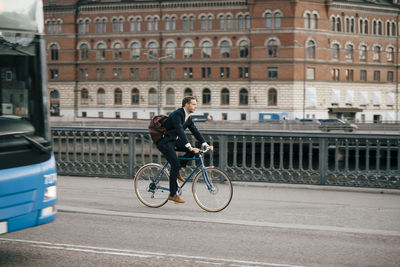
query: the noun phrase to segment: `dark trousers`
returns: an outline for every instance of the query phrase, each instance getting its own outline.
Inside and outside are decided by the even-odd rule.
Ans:
[[[186,152],[183,157],[186,158],[190,158],[194,156],[194,153],[184,146],[180,140],[167,140],[167,138],[163,138],[163,139],[159,141],[156,145],[160,152],[164,155],[171,167],[170,172],[169,182],[170,186],[170,196],[175,196],[178,186],[177,182],[177,178],[179,171],[181,167],[186,167],[188,160],[179,160],[176,154],[176,151]]]

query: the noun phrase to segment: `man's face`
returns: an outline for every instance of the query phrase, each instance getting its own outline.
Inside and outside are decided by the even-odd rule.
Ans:
[[[189,113],[194,113],[197,107],[197,101],[193,99],[188,103],[186,105],[188,114]]]

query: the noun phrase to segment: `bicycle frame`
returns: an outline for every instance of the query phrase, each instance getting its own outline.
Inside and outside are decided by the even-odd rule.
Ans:
[[[213,186],[211,184],[207,174],[205,171],[205,167],[203,159],[203,153],[199,153],[199,157],[187,158],[178,158],[180,161],[185,160],[192,160],[199,161],[199,162],[195,168],[190,174],[191,175],[187,176],[184,182],[180,187],[178,184],[178,192],[179,194],[184,186],[195,173],[200,169],[201,169],[202,174],[206,184],[209,190],[213,190]],[[169,191],[170,189],[165,187],[159,186],[157,186],[158,183],[161,176],[161,175],[168,166],[169,164],[170,163],[166,162],[163,167],[161,171],[159,172],[154,180],[150,185],[150,188],[154,187],[160,189]]]

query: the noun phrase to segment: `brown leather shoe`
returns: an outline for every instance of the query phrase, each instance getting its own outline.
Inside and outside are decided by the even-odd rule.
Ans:
[[[184,181],[185,183],[185,179],[183,179],[183,178],[180,172],[179,172],[177,177],[177,181],[178,180],[183,183]]]
[[[182,204],[186,202],[182,199],[181,199],[177,194],[173,196],[169,196],[168,199],[169,200],[179,204]]]

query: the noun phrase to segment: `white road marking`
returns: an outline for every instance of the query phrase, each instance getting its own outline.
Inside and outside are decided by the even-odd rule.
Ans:
[[[79,213],[100,215],[145,218],[156,219],[188,221],[201,222],[216,223],[237,225],[252,226],[279,228],[299,230],[309,230],[322,231],[337,232],[359,234],[381,235],[388,236],[400,236],[400,231],[390,230],[370,229],[343,227],[324,225],[311,225],[301,224],[281,223],[277,223],[261,221],[250,221],[235,219],[224,219],[210,218],[186,216],[176,215],[152,214],[133,212],[114,211],[98,209],[57,205],[58,211],[65,212]]]
[[[304,267],[304,266],[288,264],[271,263],[250,261],[230,259],[220,258],[212,258],[200,256],[184,255],[179,254],[157,253],[153,252],[129,250],[109,248],[90,246],[86,246],[71,244],[54,243],[38,241],[5,238],[0,238],[0,242],[23,243],[35,247],[50,249],[63,250],[85,253],[91,253],[109,255],[122,256],[146,258],[181,258],[185,261],[217,265],[228,264],[232,266],[241,266],[245,267],[258,266],[285,267]]]

